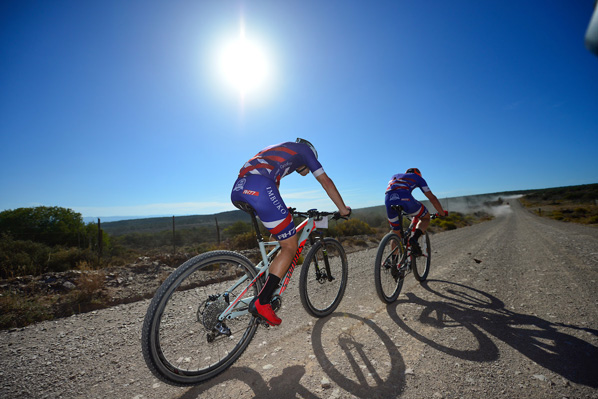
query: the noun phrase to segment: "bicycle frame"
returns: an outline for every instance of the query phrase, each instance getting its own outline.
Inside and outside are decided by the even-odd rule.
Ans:
[[[415,231],[418,223],[420,219],[417,217],[410,217],[405,214],[401,206],[395,206],[397,205],[391,207],[398,213],[399,217],[400,230],[398,230],[398,234],[402,241],[405,248],[405,255],[408,256],[411,250],[411,246],[409,242],[409,238]],[[404,216],[410,219],[410,225],[406,228],[403,227],[403,220]]]
[[[399,221],[401,228],[398,232],[398,234],[405,248],[404,256],[402,257],[401,261],[408,259],[411,254],[411,245],[409,239],[415,231],[420,218],[416,216],[410,216],[405,214],[401,206],[395,205],[391,207],[398,213],[399,217]],[[410,219],[410,225],[406,228],[403,227],[403,217]],[[435,219],[439,216],[436,214],[431,214],[431,219]],[[426,257],[429,255],[423,254],[420,256]]]
[[[262,240],[258,240],[259,248],[263,260],[254,267],[257,269],[257,275],[243,290],[232,303],[231,302],[219,317],[219,321],[235,318],[244,315],[248,313],[248,308],[244,308],[240,310],[234,310],[240,303],[248,307],[254,297],[244,297],[245,293],[268,271],[270,265],[269,258],[273,255],[280,249],[280,243],[277,241],[265,242]],[[282,283],[281,287],[276,290],[274,295],[280,296],[286,289],[308,238],[316,226],[316,219],[313,217],[307,217],[297,228],[297,232],[301,232],[298,239],[298,248],[289,268],[286,273]],[[229,297],[228,293],[243,284],[249,277],[243,276],[234,283],[224,294],[225,300],[229,302]],[[266,246],[275,246],[272,250],[266,253]]]

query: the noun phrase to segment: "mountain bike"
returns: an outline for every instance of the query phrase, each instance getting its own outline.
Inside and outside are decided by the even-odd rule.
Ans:
[[[412,271],[417,281],[425,281],[430,270],[431,254],[430,240],[427,232],[418,239],[423,255],[414,255],[409,240],[415,231],[419,218],[413,217],[407,228],[403,228],[403,217],[410,217],[405,215],[402,206],[395,205],[391,207],[398,213],[401,229],[398,235],[394,230],[385,235],[378,246],[374,270],[374,277],[376,290],[379,297],[383,302],[392,303],[397,299],[401,291],[405,276]],[[437,218],[438,214],[432,214],[431,219]]]
[[[245,256],[237,252],[221,250],[201,254],[190,259],[176,269],[159,288],[149,306],[143,323],[141,343],[143,356],[148,367],[157,378],[172,385],[194,385],[214,377],[228,368],[238,359],[250,343],[260,324],[269,327],[267,323],[249,313],[248,306],[259,293],[266,279],[271,260],[279,253],[281,247],[278,241],[264,242],[254,211],[248,204],[243,203],[238,206],[250,214],[255,231],[262,260],[256,265]],[[304,212],[298,212],[293,208],[288,209],[293,216],[306,218],[297,228],[299,247],[291,264],[274,295],[271,303],[275,311],[281,308],[282,297],[308,239],[311,247],[303,261],[299,284],[301,302],[306,311],[316,317],[323,317],[332,313],[340,303],[346,289],[348,269],[346,254],[340,242],[330,237],[324,237],[318,228],[327,228],[329,218],[337,219],[341,217],[337,212],[320,212],[314,209]],[[267,246],[274,246],[270,251],[266,251]]]

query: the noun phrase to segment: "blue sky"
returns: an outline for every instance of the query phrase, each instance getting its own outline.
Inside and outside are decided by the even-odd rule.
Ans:
[[[265,146],[302,137],[314,142],[323,166],[351,208],[383,205],[384,190],[391,175],[418,166],[438,198],[503,191],[598,183],[598,58],[584,47],[584,36],[594,8],[594,0],[379,1],[112,1],[45,1],[7,0],[0,7],[0,210],[43,205],[71,208],[87,217],[208,214],[234,209],[229,200],[231,188],[242,164]],[[269,68],[261,85],[242,95],[223,78],[220,54],[226,43],[242,36],[259,47]],[[281,193],[289,206],[333,210],[333,204],[313,177],[295,174],[282,180]]]

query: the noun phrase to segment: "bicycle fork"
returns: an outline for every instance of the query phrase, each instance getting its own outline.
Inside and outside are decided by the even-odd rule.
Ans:
[[[330,282],[336,279],[332,275],[328,254],[325,242],[321,239],[321,235],[317,237],[319,242],[322,244],[322,259],[324,263],[324,272],[320,267],[320,262],[318,259],[317,254],[314,254],[314,264],[315,274],[316,280],[320,283],[324,283],[326,279]],[[310,237],[310,241],[312,245],[317,241]]]

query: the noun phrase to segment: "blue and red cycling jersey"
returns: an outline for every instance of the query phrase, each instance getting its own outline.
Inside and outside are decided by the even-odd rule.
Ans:
[[[429,192],[430,190],[425,180],[420,176],[414,173],[401,173],[393,175],[387,186],[386,193],[390,191],[397,190],[408,190],[410,194],[414,189],[418,187],[424,192]]]
[[[428,212],[425,206],[415,199],[412,195],[412,191],[418,187],[425,193],[431,191],[426,182],[422,177],[414,173],[400,173],[392,176],[388,184],[385,194],[385,203],[387,210],[387,216],[391,227],[395,230],[400,229],[398,213],[392,209],[391,205],[400,205],[406,214],[416,217],[424,217]]]
[[[306,166],[312,173],[316,177],[324,173],[322,166],[309,146],[303,143],[285,142],[267,147],[261,151],[244,164],[233,187],[231,198],[231,202],[244,202],[250,204],[266,228],[279,240],[287,239],[296,234],[293,219],[280,195],[278,188],[281,179],[302,166]]]
[[[302,143],[290,142],[286,142],[267,147],[261,151],[248,161],[239,172],[239,179],[249,174],[259,174],[279,183],[281,178],[291,173],[301,166],[307,166],[314,176],[317,177],[324,172],[322,166],[317,159],[315,155],[308,145]]]

